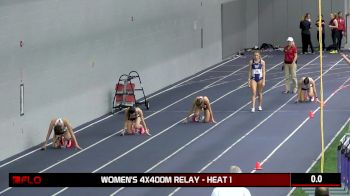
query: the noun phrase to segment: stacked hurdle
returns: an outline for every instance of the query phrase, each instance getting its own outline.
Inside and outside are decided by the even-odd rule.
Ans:
[[[337,153],[337,167],[338,173],[341,173],[341,178],[342,186],[348,190],[350,189],[350,134],[348,133],[347,133],[341,138],[340,143],[338,146]]]

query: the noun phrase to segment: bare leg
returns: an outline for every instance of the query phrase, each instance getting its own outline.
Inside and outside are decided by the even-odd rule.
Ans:
[[[285,80],[285,92],[291,91],[290,90],[290,69],[289,71],[290,64],[284,64]]]
[[[308,99],[305,98],[307,95],[305,90],[301,90],[300,93],[300,98],[299,100],[300,102],[304,102]]]
[[[252,104],[252,108],[255,108],[255,100],[256,96],[257,84],[255,80],[250,80],[251,84],[252,97],[251,98]]]
[[[127,134],[133,134],[133,130],[134,126],[133,128],[133,122],[129,120],[127,122]]]
[[[209,122],[210,122],[211,115],[209,111],[210,110],[204,110],[204,115],[205,119],[204,117],[204,122],[208,123]]]
[[[198,108],[195,108],[194,114],[193,115],[193,119],[195,119],[199,117],[202,110]]]
[[[52,140],[52,144],[54,148],[60,148],[60,136],[54,135]]]
[[[139,129],[142,127],[141,122],[141,118],[139,117],[135,120],[134,124],[134,128]]]
[[[317,98],[315,98],[314,89],[313,88],[315,87],[310,87],[309,92],[308,90],[308,95],[311,99],[311,101],[313,101]]]
[[[259,106],[261,107],[262,106],[263,96],[263,91],[262,93],[263,89],[263,86],[262,85],[263,81],[261,80],[260,80],[257,85],[258,94],[259,98]]]

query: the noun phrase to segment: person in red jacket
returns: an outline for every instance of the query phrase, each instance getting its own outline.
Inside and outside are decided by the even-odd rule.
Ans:
[[[284,59],[285,83],[285,89],[284,93],[286,94],[290,92],[295,93],[297,92],[298,87],[298,83],[296,74],[297,64],[296,66],[297,58],[297,48],[292,37],[288,37],[287,42],[289,43],[288,44],[284,49]],[[293,89],[291,92],[290,87],[290,80],[294,81],[293,82]]]
[[[338,29],[337,27],[338,32],[338,36],[337,38],[338,42],[337,43],[337,48],[339,52],[341,50],[341,46],[343,35],[345,32],[345,21],[343,17],[343,15],[341,11],[339,11],[336,19],[338,24]]]

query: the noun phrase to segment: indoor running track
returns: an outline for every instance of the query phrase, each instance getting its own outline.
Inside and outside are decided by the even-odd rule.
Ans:
[[[103,117],[75,128],[79,142],[84,150],[57,150],[49,148],[45,151],[40,151],[38,146],[8,159],[0,162],[0,192],[6,195],[141,195],[210,195],[213,188],[178,188],[174,187],[158,188],[63,188],[8,188],[8,172],[47,172],[51,173],[68,172],[126,173],[131,172],[140,173],[184,173],[191,172],[214,173],[227,173],[230,165],[239,165],[245,173],[254,172],[255,163],[259,161],[263,163],[261,172],[305,172],[320,153],[319,105],[314,103],[295,104],[295,94],[281,94],[284,89],[282,65],[283,55],[281,51],[262,53],[267,65],[266,84],[264,91],[263,111],[250,113],[250,90],[247,86],[247,64],[252,55],[239,56],[209,68],[150,96],[151,109],[145,112],[146,121],[151,131],[152,136],[117,136],[122,127],[123,114],[119,113]],[[350,87],[337,91],[339,87],[350,84],[350,66],[341,60],[340,55],[324,54],[324,97],[327,102],[325,108],[325,145],[331,140],[350,115],[349,97]],[[188,111],[194,98],[199,95],[206,95],[211,99],[216,124],[192,123],[183,124],[182,120]],[[319,83],[319,55],[299,55],[297,77],[310,76]],[[287,195],[292,188],[262,188],[248,187],[253,195]],[[315,111],[315,117],[310,120],[308,116],[308,111]],[[45,129],[41,138],[45,139]]]

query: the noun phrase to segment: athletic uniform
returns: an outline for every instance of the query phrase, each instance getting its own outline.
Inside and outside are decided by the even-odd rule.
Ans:
[[[132,113],[128,113],[128,120],[131,121],[136,121],[138,117],[139,119],[140,115],[135,111],[135,113],[131,114]],[[132,130],[133,134],[135,133],[144,134],[145,132],[145,130],[143,126],[141,124],[141,128],[134,128],[134,126],[132,126]],[[126,133],[122,133],[123,136]]]
[[[339,32],[337,28],[331,28],[331,35],[333,43],[333,47],[332,48],[333,50],[337,50],[338,48],[338,39],[339,35],[338,34]],[[332,19],[329,23],[330,24],[328,25],[335,26],[335,22],[333,22],[337,19],[336,18]]]
[[[139,116],[140,118],[139,113],[138,115],[136,111],[132,116],[129,112],[128,116],[128,120],[131,121],[135,121]]]
[[[301,85],[301,89],[302,91],[306,91],[306,93],[304,93],[304,99],[311,101],[315,100],[314,99],[314,97],[309,97],[310,87],[312,87],[312,85],[310,82],[307,84],[302,83]]]
[[[256,81],[258,83],[262,78],[263,80],[262,70],[263,64],[262,66],[261,59],[257,64],[253,59],[252,62],[252,75],[251,79]]]
[[[208,108],[207,104],[204,103],[204,98],[203,96],[199,96],[198,98],[197,96],[197,100],[202,99],[202,101],[201,105],[197,106],[199,105],[196,106],[201,110],[204,111],[208,110]],[[199,114],[198,116],[193,115],[192,117],[192,121],[195,122],[203,122],[204,118],[205,117]]]
[[[310,83],[306,85],[303,83],[302,84],[301,89],[305,91],[309,91],[310,89]]]
[[[60,147],[64,147],[71,148],[75,146],[74,143],[75,142],[71,139],[66,139],[64,136],[64,135],[67,131],[67,127],[64,127],[64,123],[62,119],[60,118],[58,118],[55,123],[54,126],[54,132],[57,137],[58,142],[59,140]],[[61,126],[57,124],[61,124],[63,127],[60,129],[55,128],[58,126]]]

